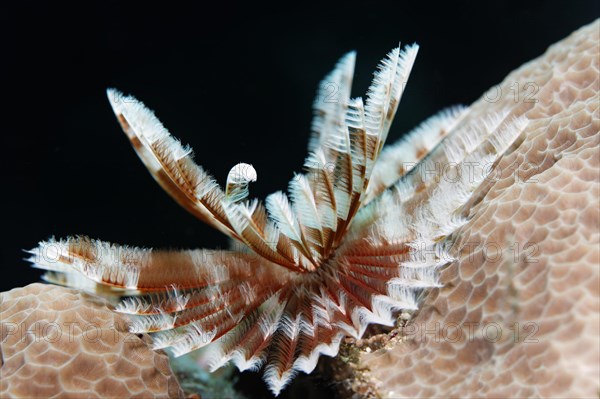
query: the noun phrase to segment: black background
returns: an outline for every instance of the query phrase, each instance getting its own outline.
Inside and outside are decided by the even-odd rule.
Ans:
[[[36,281],[40,274],[23,263],[21,248],[31,248],[41,239],[79,234],[132,245],[179,248],[228,246],[225,237],[196,220],[169,198],[148,174],[121,131],[106,99],[105,88],[114,86],[143,100],[173,134],[194,148],[197,160],[223,184],[230,167],[241,161],[255,165],[259,180],[251,186],[251,194],[263,198],[270,192],[285,188],[294,171],[301,171],[310,125],[312,100],[319,81],[344,53],[355,48],[358,53],[353,96],[364,96],[378,61],[399,42],[418,42],[421,48],[389,138],[390,142],[444,106],[471,103],[518,66],[543,53],[547,47],[600,15],[598,1],[538,2],[496,2],[483,7],[476,2],[405,5],[377,2],[345,7],[297,5],[261,8],[209,2],[211,7],[174,5],[157,8],[148,4],[105,1],[83,7],[27,2],[13,9],[2,8],[3,119],[1,124],[2,184],[2,291]]]
[[[50,3],[23,2],[18,6],[1,6],[3,116],[1,125],[2,189],[1,291],[38,281],[40,273],[27,267],[21,251],[52,235],[83,234],[119,243],[165,248],[226,247],[226,238],[196,220],[172,201],[147,173],[118,126],[105,95],[106,87],[116,87],[144,101],[175,136],[194,147],[197,160],[223,184],[230,167],[241,161],[255,165],[259,180],[251,186],[251,194],[263,198],[272,191],[285,188],[294,171],[301,171],[311,119],[311,103],[319,81],[345,52],[356,48],[358,55],[353,96],[364,96],[376,65],[399,42],[420,44],[420,51],[390,136],[391,141],[443,107],[458,103],[469,104],[520,65],[542,54],[548,46],[600,16],[598,1],[588,1],[502,2],[454,2],[409,4],[372,2],[357,5],[309,7],[306,3],[274,7],[243,6],[212,1],[194,8],[176,4],[157,8],[148,4],[105,1],[84,6],[61,6]]]

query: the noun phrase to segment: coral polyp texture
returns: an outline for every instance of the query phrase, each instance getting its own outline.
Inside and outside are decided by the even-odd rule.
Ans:
[[[503,392],[498,385],[504,382],[508,392],[542,394],[542,390],[513,390],[528,384],[527,370],[570,365],[555,347],[554,357],[536,357],[535,347],[504,341],[491,344],[484,341],[429,345],[426,339],[407,342],[402,329],[421,320],[462,323],[466,321],[541,321],[553,340],[542,347],[561,345],[559,336],[579,351],[568,325],[580,320],[588,357],[597,353],[597,345],[587,341],[599,334],[588,321],[598,319],[598,248],[598,212],[588,201],[598,197],[598,115],[598,104],[591,99],[598,93],[598,41],[596,24],[548,52],[554,59],[529,65],[511,79],[540,85],[537,102],[513,102],[513,97],[443,110],[390,147],[383,147],[417,53],[417,45],[393,49],[380,64],[365,101],[350,96],[356,54],[346,54],[324,80],[314,105],[314,118],[304,172],[290,180],[288,191],[270,194],[264,203],[249,197],[249,184],[260,176],[251,165],[241,163],[232,167],[223,190],[204,169],[193,162],[191,148],[181,145],[140,101],[111,89],[107,94],[118,120],[139,156],[159,184],[187,211],[232,238],[232,250],[190,250],[172,251],[126,247],[80,236],[42,242],[30,253],[33,266],[47,270],[45,280],[116,299],[115,311],[126,316],[132,333],[150,333],[154,349],[167,349],[177,356],[207,346],[201,355],[212,370],[232,361],[240,370],[264,368],[264,379],[276,396],[299,371],[311,373],[321,355],[336,356],[345,337],[360,340],[370,323],[394,327],[398,318],[414,322],[400,325],[383,350],[358,356],[358,369],[371,371],[360,378],[381,395],[397,396]],[[535,264],[527,263],[530,247],[517,248],[519,257],[501,262],[489,261],[482,249],[485,243],[497,243],[501,254],[513,243],[547,243]],[[484,358],[494,356],[501,351],[507,368],[503,376],[491,366],[481,376],[474,366]],[[598,363],[586,358],[572,382],[587,381]],[[335,84],[337,96],[332,102],[326,87]],[[541,371],[552,386],[555,374]],[[565,178],[569,171],[580,177],[576,180]],[[573,285],[578,292],[562,293]],[[551,318],[566,324],[559,329]]]
[[[524,116],[530,121],[518,146],[495,166],[494,178],[476,190],[471,200],[469,221],[456,232],[451,254],[458,259],[440,273],[440,288],[433,288],[420,304],[420,310],[409,323],[388,333],[372,337],[355,353],[355,361],[340,368],[336,373],[349,389],[359,393],[372,392],[383,397],[597,397],[600,390],[600,27],[600,22],[596,21],[549,48],[546,54],[511,73],[503,82],[472,105],[463,123],[472,123],[490,112],[506,108],[515,117]],[[536,88],[536,94],[515,102],[513,89],[516,83]]]
[[[164,352],[152,351],[148,336],[140,337],[120,330],[126,323],[122,315],[110,311],[105,304],[93,302],[83,294],[75,290],[51,285],[32,284],[26,287],[0,293],[0,319],[2,323],[0,355],[0,396],[4,398],[48,398],[52,397],[75,398],[105,398],[109,397],[132,398],[166,398],[183,397],[183,392],[169,365],[169,358]]]

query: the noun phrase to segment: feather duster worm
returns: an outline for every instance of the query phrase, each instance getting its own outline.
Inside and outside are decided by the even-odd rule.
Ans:
[[[231,361],[241,370],[264,368],[264,379],[276,396],[299,371],[311,373],[320,355],[336,356],[343,336],[361,337],[369,323],[393,325],[398,310],[417,310],[422,291],[439,285],[437,271],[453,260],[447,251],[452,242],[452,233],[467,221],[470,194],[486,179],[491,167],[523,130],[526,119],[507,119],[506,114],[490,115],[476,125],[460,123],[466,109],[460,107],[450,108],[431,118],[399,142],[382,150],[419,47],[413,45],[392,50],[379,66],[365,100],[350,98],[355,58],[354,52],[345,55],[325,80],[314,104],[314,118],[304,172],[290,180],[288,194],[279,191],[268,196],[265,203],[248,199],[248,185],[258,177],[251,165],[241,163],[231,168],[224,191],[204,169],[193,162],[191,149],[178,142],[142,103],[111,88],[107,93],[119,123],[152,176],[177,202],[195,216],[234,239],[236,250],[199,250],[167,251],[126,247],[81,237],[45,241],[30,252],[33,266],[47,270],[46,281],[122,298],[114,310],[131,315],[131,331],[152,333],[154,348],[169,348],[176,357],[207,345],[211,368],[216,369]],[[324,101],[327,83],[337,86],[339,97],[333,102]]]

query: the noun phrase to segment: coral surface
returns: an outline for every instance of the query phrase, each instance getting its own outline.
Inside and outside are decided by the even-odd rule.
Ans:
[[[165,352],[152,350],[149,345],[149,337],[122,332],[126,323],[121,315],[111,311],[103,304],[97,303],[78,291],[61,287],[36,283],[0,294],[0,319],[2,323],[0,346],[1,361],[0,374],[0,398],[48,398],[52,397],[71,398],[166,398],[183,397],[183,392],[169,365],[169,360]]]
[[[549,48],[545,55],[522,66],[473,105],[461,123],[467,124],[494,110],[507,109],[514,116],[525,115],[530,121],[522,137],[496,166],[488,181],[475,192],[470,210],[469,222],[454,234],[454,244],[450,252],[458,259],[442,271],[440,281],[444,287],[432,289],[413,319],[390,332],[357,343],[361,346],[335,373],[355,395],[391,397],[597,397],[600,390],[600,266],[600,155],[599,64],[600,22],[596,21]],[[352,352],[352,346],[346,345],[341,351]]]

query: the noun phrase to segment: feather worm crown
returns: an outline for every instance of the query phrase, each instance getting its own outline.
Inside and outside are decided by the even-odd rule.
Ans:
[[[272,392],[277,395],[299,371],[311,373],[320,355],[336,356],[343,336],[361,337],[369,323],[392,325],[399,310],[416,310],[425,289],[438,286],[438,270],[453,260],[449,250],[453,235],[468,219],[468,204],[474,190],[486,179],[493,165],[525,128],[525,118],[509,119],[506,114],[494,114],[476,122],[465,122],[466,108],[454,107],[438,113],[395,144],[382,149],[418,50],[417,44],[392,50],[378,67],[364,103],[361,98],[350,98],[356,53],[347,53],[322,83],[314,105],[314,117],[304,172],[290,180],[288,194],[276,192],[267,197],[265,203],[248,199],[248,185],[258,177],[251,165],[241,163],[231,168],[224,189],[192,159],[191,149],[172,137],[150,110],[137,100],[110,88],[107,94],[120,125],[154,178],[177,202],[195,216],[231,237],[236,244],[232,250],[193,250],[167,251],[127,247],[82,237],[46,241],[30,251],[33,266],[47,270],[45,280],[121,299],[114,310],[131,315],[131,331],[152,333],[154,348],[169,348],[176,357],[207,345],[204,355],[213,370],[231,361],[241,370],[264,368],[264,378]],[[338,97],[331,102],[326,87],[336,85]]]

